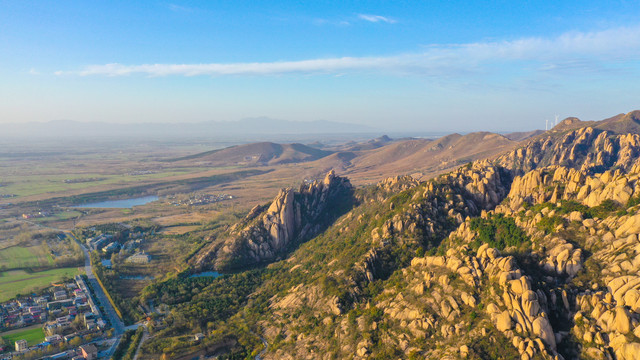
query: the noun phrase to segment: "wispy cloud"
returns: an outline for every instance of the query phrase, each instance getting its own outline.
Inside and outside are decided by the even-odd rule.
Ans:
[[[388,17],[378,15],[364,14],[358,14],[358,18],[366,21],[375,23],[379,22],[383,22],[391,24],[396,23],[397,21]]]
[[[318,26],[329,25],[343,27],[351,25],[350,21],[344,20],[331,20],[319,18],[312,20],[313,24]]]
[[[174,12],[184,13],[188,13],[193,12],[193,9],[192,8],[179,5],[171,3],[170,3],[166,5],[168,9]]]
[[[81,70],[68,72],[58,71],[57,75],[74,74],[84,76],[98,75],[107,76],[123,76],[139,74],[150,76],[192,76],[314,74],[342,74],[365,72],[447,77],[472,73],[482,73],[490,71],[500,71],[501,65],[512,65],[523,69],[548,72],[556,70],[569,71],[573,68],[577,71],[600,71],[607,68],[607,64],[617,64],[640,60],[640,26],[611,29],[597,32],[571,32],[552,38],[524,38],[511,41],[483,42],[462,44],[430,45],[423,52],[382,56],[324,58],[293,61],[237,63],[173,64],[150,64],[128,65],[115,63],[88,66]]]

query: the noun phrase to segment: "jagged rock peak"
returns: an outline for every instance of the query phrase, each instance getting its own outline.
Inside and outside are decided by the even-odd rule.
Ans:
[[[380,182],[378,186],[386,191],[393,192],[397,192],[402,191],[413,188],[419,185],[421,183],[411,176],[407,175],[402,176],[397,176],[389,177]]]
[[[344,206],[352,201],[352,186],[347,178],[337,176],[332,169],[326,175],[322,181],[302,182],[298,193],[291,188],[281,189],[274,199],[265,211],[258,213],[266,207],[256,208],[239,224],[233,227],[228,238],[218,254],[217,269],[225,269],[250,266],[254,264],[272,261],[285,254],[293,244],[305,241],[319,232],[331,221]]]
[[[334,178],[336,177],[335,172],[332,168],[326,175],[323,182],[325,184],[323,185],[329,186]]]

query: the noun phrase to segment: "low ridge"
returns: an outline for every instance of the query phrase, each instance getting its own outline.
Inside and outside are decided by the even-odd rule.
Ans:
[[[260,142],[242,145],[232,146],[227,148],[214,150],[171,160],[174,161],[197,161],[200,165],[217,166],[235,166],[239,165],[244,166],[272,165],[312,161],[319,159],[332,154],[332,152],[312,147],[297,143],[289,144],[280,144],[269,142]]]

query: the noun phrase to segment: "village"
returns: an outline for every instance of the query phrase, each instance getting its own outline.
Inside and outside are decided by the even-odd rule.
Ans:
[[[61,359],[87,359],[108,358],[112,356],[118,345],[124,328],[105,296],[99,280],[89,278],[85,275],[76,275],[51,284],[44,288],[33,292],[19,294],[0,304],[0,360]],[[74,241],[69,242],[91,252],[95,259],[85,262],[85,272],[90,273],[99,269],[111,269],[111,256],[117,254],[120,261],[136,264],[143,264],[151,261],[151,257],[141,249],[147,238],[155,233],[154,229],[120,223],[112,223],[78,230],[78,234],[57,234],[46,240],[48,251],[58,257],[66,254],[67,250],[57,243],[71,239],[78,239],[80,245]],[[118,319],[118,326],[113,324],[114,319]]]
[[[83,275],[77,275],[72,281],[56,284],[36,295],[24,296],[0,304],[0,331],[7,335],[3,336],[4,344],[0,345],[0,359],[97,359],[101,341],[113,336],[109,323],[95,299],[95,294]],[[8,343],[9,338],[12,342]]]
[[[227,200],[231,200],[235,198],[231,195],[227,194],[219,194],[215,195],[209,194],[192,194],[185,197],[184,195],[180,196],[175,195],[167,197],[167,201],[172,205],[177,206],[184,206],[203,205],[215,203]]]
[[[151,259],[149,255],[139,250],[145,240],[147,234],[143,231],[128,231],[124,232],[109,233],[107,232],[97,235],[91,236],[86,239],[86,245],[90,250],[100,252],[108,258],[101,261],[102,265],[109,269],[112,265],[108,256],[114,253],[131,254],[125,261],[135,263],[148,263]]]

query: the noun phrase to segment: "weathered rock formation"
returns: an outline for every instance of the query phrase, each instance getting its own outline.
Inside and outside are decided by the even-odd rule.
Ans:
[[[587,127],[565,132],[554,132],[547,136],[541,137],[531,141],[524,146],[499,157],[496,163],[519,174],[522,174],[538,167],[553,165],[570,167],[589,174],[598,173],[613,168],[628,170],[637,162],[640,151],[640,134],[632,133],[616,135],[610,132]]]
[[[268,207],[255,207],[244,220],[232,228],[228,238],[217,252],[216,268],[220,270],[248,267],[261,263],[273,261],[287,252],[293,246],[308,239],[330,224],[332,220],[349,209],[353,202],[352,186],[346,178],[339,177],[331,170],[322,181],[317,181],[302,184],[297,192],[292,189],[282,189]]]

